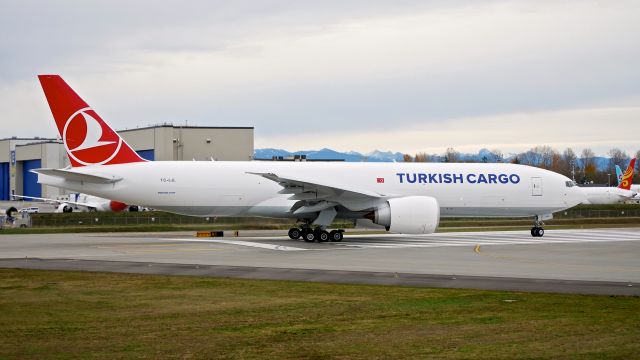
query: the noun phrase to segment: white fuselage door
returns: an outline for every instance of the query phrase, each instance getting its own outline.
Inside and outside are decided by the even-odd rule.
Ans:
[[[532,182],[532,196],[542,196],[543,192],[542,183],[542,178],[540,177],[533,177],[531,178]]]

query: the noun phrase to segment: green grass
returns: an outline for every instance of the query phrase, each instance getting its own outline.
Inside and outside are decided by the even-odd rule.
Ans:
[[[0,358],[64,359],[69,358],[176,358],[305,359],[439,358],[452,359],[485,358],[560,358],[593,359],[612,358],[631,359],[640,354],[640,297],[571,295],[375,286],[168,276],[22,270],[0,270]]]

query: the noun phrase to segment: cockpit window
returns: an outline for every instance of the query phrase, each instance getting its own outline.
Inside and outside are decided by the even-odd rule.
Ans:
[[[568,187],[572,187],[576,186],[575,182],[573,181],[567,181],[565,183],[567,188]]]

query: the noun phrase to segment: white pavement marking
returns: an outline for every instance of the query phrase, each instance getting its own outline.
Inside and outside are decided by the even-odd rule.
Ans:
[[[285,251],[301,251],[308,250],[310,249],[299,248],[287,246],[277,245],[265,243],[251,242],[246,241],[230,240],[217,239],[215,240],[189,239],[177,239],[158,239],[161,240],[175,241],[188,242],[198,242],[215,243],[219,243],[252,247],[268,249],[272,250]]]
[[[544,237],[538,238],[530,237],[528,233],[521,231],[445,233],[440,233],[420,236],[396,234],[370,235],[346,235],[344,242],[337,243],[331,242],[321,244],[326,246],[321,247],[310,244],[312,248],[303,248],[271,244],[267,242],[284,240],[283,238],[247,237],[243,240],[166,238],[157,240],[192,242],[218,243],[260,248],[281,251],[298,251],[344,249],[379,249],[412,248],[453,247],[483,245],[521,245],[567,243],[585,243],[623,241],[640,241],[640,230],[592,229],[594,230],[555,230],[547,231]]]
[[[420,236],[386,235],[381,238],[366,235],[354,236],[347,236],[344,243],[332,243],[332,245],[354,248],[388,248],[445,247],[482,245],[505,245],[567,243],[586,243],[620,241],[640,241],[640,231],[619,231],[613,230],[562,230],[548,231],[543,238],[532,238],[520,231],[459,233],[443,233]]]

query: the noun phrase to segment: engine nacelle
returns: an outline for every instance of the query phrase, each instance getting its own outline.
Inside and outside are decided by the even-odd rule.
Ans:
[[[440,214],[440,208],[436,199],[432,197],[420,196],[410,196],[408,197],[389,199],[386,205],[375,209],[373,222],[380,225],[386,226],[390,231],[399,233],[410,234],[430,234],[436,231],[439,224]]]
[[[59,205],[56,212],[69,213],[73,212],[73,208],[71,205],[64,203],[63,203]]]
[[[114,212],[118,212],[122,211],[128,207],[128,205],[124,203],[112,200],[109,203],[109,209]]]

